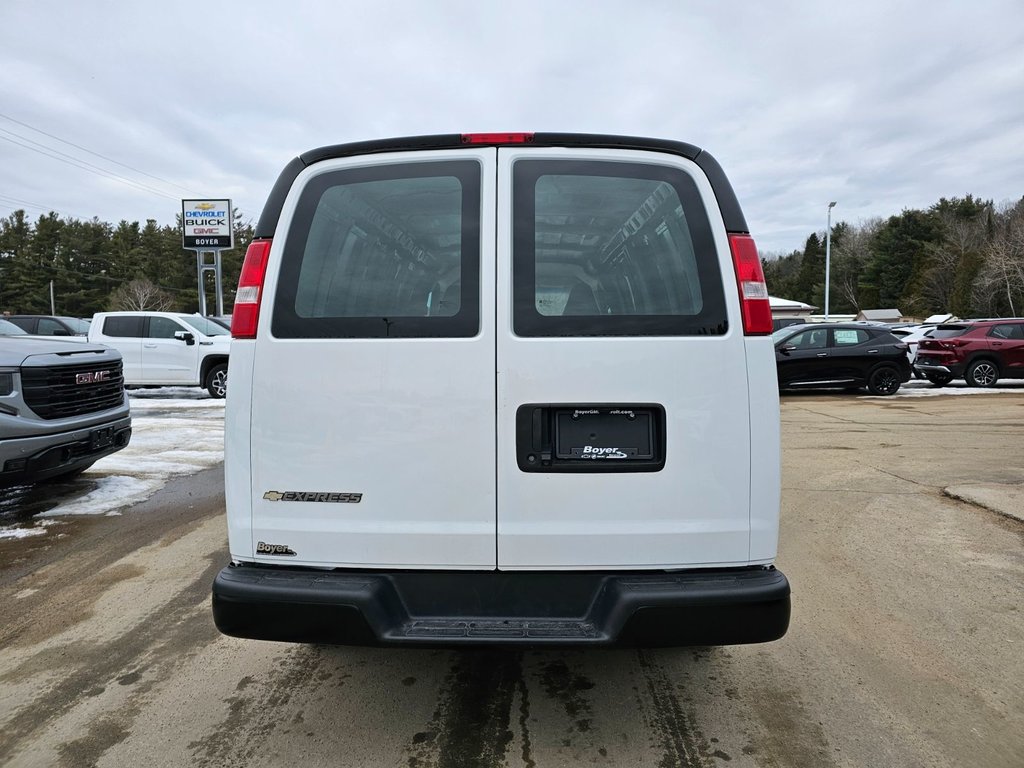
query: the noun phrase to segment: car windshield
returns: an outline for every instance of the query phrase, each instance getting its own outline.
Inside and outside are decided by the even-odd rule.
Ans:
[[[0,335],[26,335],[26,331],[9,321],[0,319]]]
[[[220,324],[203,316],[195,315],[183,315],[178,318],[183,321],[205,336],[217,336],[230,335],[230,331]]]
[[[72,329],[77,334],[81,334],[83,335],[88,333],[91,322],[90,320],[64,316],[57,317]]]

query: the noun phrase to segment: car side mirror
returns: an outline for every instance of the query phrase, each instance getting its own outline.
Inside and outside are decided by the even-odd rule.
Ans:
[[[786,345],[779,348],[780,353],[787,356],[791,352],[797,349],[797,347],[793,345]]]
[[[55,329],[52,334],[54,336],[72,336],[71,332],[64,329]]]
[[[187,346],[191,346],[195,344],[195,339],[194,335],[190,332],[184,331],[178,331],[174,333],[174,338],[185,342]]]

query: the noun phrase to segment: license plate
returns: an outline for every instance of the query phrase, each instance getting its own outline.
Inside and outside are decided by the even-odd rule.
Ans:
[[[114,431],[113,427],[109,427],[91,431],[89,436],[90,444],[90,449],[94,451],[102,449],[113,445],[114,437]]]

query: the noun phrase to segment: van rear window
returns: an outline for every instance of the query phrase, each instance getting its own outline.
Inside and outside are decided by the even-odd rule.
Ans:
[[[513,291],[515,332],[521,336],[718,335],[728,330],[720,266],[706,210],[693,179],[675,167],[620,162],[535,160],[517,160],[513,170]]]
[[[391,165],[330,172],[314,178],[303,189],[288,237],[273,314],[273,335],[282,338],[361,338],[470,337],[479,330],[480,166],[475,160]]]

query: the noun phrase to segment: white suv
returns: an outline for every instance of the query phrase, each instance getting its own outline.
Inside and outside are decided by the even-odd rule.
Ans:
[[[540,133],[430,136],[327,147],[306,153],[287,165],[270,196],[245,259],[233,314],[232,391],[226,410],[226,496],[231,562],[214,581],[212,610],[222,633],[271,640],[363,644],[565,644],[704,645],[769,641],[784,635],[790,616],[789,583],[775,567],[780,501],[779,415],[770,308],[758,255],[732,188],[714,158],[690,144],[639,138]]]
[[[202,316],[165,312],[126,312],[103,312],[95,315],[89,329],[89,341],[114,348],[121,352],[124,363],[124,381],[126,386],[203,386],[215,399],[226,396],[228,363],[231,339],[230,333],[222,324]]]

